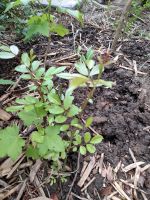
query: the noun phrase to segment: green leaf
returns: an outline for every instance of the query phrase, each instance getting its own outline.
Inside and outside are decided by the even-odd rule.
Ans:
[[[86,58],[87,60],[91,60],[94,56],[94,51],[91,47],[90,50],[89,48],[86,54]]]
[[[104,138],[100,135],[96,135],[91,139],[90,143],[92,144],[96,144],[100,143],[103,139]]]
[[[23,64],[27,67],[31,66],[30,65],[30,59],[27,53],[23,53],[21,57],[21,60]]]
[[[65,148],[64,149],[64,144],[62,138],[58,135],[60,131],[60,126],[50,126],[45,129],[46,136],[45,134],[43,143],[39,144],[38,143],[39,152],[42,156],[47,154],[50,149],[50,151],[59,152],[64,152]]]
[[[67,29],[61,24],[52,23],[50,27],[50,31],[58,34],[58,35],[63,37],[64,36],[69,33],[69,30]]]
[[[45,14],[44,14],[40,16],[33,16],[28,20],[28,24],[27,31],[25,39],[26,40],[30,39],[32,37],[37,34],[40,34],[47,37],[49,36],[50,29],[49,31],[49,25],[48,16]]]
[[[31,137],[31,141],[34,142],[38,143],[42,143],[44,139],[44,134],[43,136],[42,132],[34,131],[33,133],[32,131]]]
[[[51,114],[48,118],[48,122],[50,126],[51,124],[52,123],[54,122],[54,116],[52,115]]]
[[[94,80],[93,82],[89,81],[89,87],[92,87],[97,86],[95,87],[105,86],[107,88],[112,88],[112,87],[114,83],[111,81],[107,81],[100,79],[98,80]]]
[[[1,51],[5,51],[10,52],[10,50],[9,46],[3,45],[1,45],[0,48]]]
[[[64,109],[61,107],[57,105],[53,104],[54,105],[49,106],[49,112],[52,114],[60,114],[64,112]]]
[[[87,131],[84,135],[84,142],[87,143],[91,140],[91,134],[88,132]]]
[[[85,63],[83,62],[78,62],[80,63],[76,63],[75,66],[76,70],[81,74],[87,76],[88,76],[89,73]]]
[[[72,105],[72,106],[67,114],[68,117],[72,117],[76,115],[78,115],[81,110],[81,109],[74,105]]]
[[[56,123],[64,123],[67,119],[68,118],[62,115],[60,115],[56,117],[55,120]]]
[[[67,131],[69,129],[69,125],[65,124],[66,125],[62,125],[60,129],[60,131]]]
[[[63,79],[65,79],[69,80],[75,78],[81,78],[86,79],[88,78],[80,74],[74,73],[75,74],[65,73],[60,73],[58,74],[57,75],[57,76]]]
[[[14,45],[11,45],[10,48],[11,52],[15,55],[18,55],[19,51],[18,47]]]
[[[0,52],[0,59],[10,59],[15,57],[16,56],[12,53],[8,52]]]
[[[31,75],[27,74],[23,74],[19,77],[25,80],[30,80],[31,79]]]
[[[74,118],[71,122],[71,126],[78,127],[76,128],[82,129],[83,128],[79,123],[79,122],[78,118]]]
[[[89,81],[89,78],[85,77],[76,77],[78,78],[74,78],[70,81],[69,88],[73,89],[73,90],[79,87],[81,87],[81,86]]]
[[[88,117],[86,121],[86,122],[85,126],[88,127],[90,127],[93,121],[93,117]]]
[[[65,110],[69,109],[71,106],[74,99],[74,97],[68,94],[66,94],[64,99],[63,102]]]
[[[8,156],[14,160],[22,153],[22,148],[25,144],[25,142],[19,135],[19,129],[15,124],[14,126],[5,128],[6,129],[1,129],[0,132],[0,149],[1,147],[0,153],[0,157],[3,157]]]
[[[41,118],[45,116],[40,116],[40,115],[38,116],[36,111],[34,110],[36,109],[27,111],[24,110],[18,113],[19,118],[23,121],[26,126],[29,126],[33,124],[37,125],[42,123],[43,118]]]
[[[72,16],[76,19],[82,24],[83,24],[83,20],[84,16],[79,10],[74,10],[66,8],[59,8],[58,11],[63,13],[67,13]]]
[[[36,75],[35,73],[36,78],[42,78],[40,77],[44,74],[45,70],[45,69],[46,68],[42,67],[37,70],[36,71]]]
[[[48,95],[48,100],[52,103],[53,103],[57,105],[61,105],[61,101],[58,94],[57,94],[55,89],[52,89],[50,93]]]
[[[18,72],[24,73],[28,73],[29,71],[27,67],[25,67],[27,66],[23,64],[21,65],[17,65],[19,66],[15,67],[15,70]]]
[[[10,80],[2,79],[0,79],[0,85],[10,85],[14,84],[14,82]]]
[[[99,65],[95,65],[92,69],[90,73],[90,76],[98,75],[100,72]]]
[[[79,150],[82,155],[85,155],[86,153],[86,148],[84,146],[80,146]]]
[[[35,160],[39,158],[40,157],[39,154],[38,148],[34,147],[31,145],[29,145],[26,152],[26,156],[29,157],[30,157]]]
[[[81,134],[80,136],[77,132],[75,135],[75,138],[77,145],[80,145],[82,141],[82,139]]]
[[[90,144],[86,144],[86,148],[89,153],[95,153],[96,149],[94,145]]]
[[[93,60],[88,60],[87,59],[86,64],[89,70],[93,69],[93,68],[95,65],[95,61]]]
[[[39,67],[41,63],[41,61],[33,61],[31,66],[31,70],[34,71],[36,71]]]
[[[24,106],[9,106],[11,107],[7,107],[6,110],[8,112],[16,112],[22,110]]]

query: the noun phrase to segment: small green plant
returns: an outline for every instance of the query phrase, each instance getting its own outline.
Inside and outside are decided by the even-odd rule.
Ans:
[[[132,6],[129,13],[131,15],[128,19],[127,23],[126,24],[125,31],[126,33],[130,33],[130,31],[137,20],[141,17],[142,13],[145,9],[150,9],[150,2],[146,1],[148,2],[145,2],[141,7],[141,3],[140,5],[139,1],[135,0],[132,1]]]
[[[39,1],[31,0],[16,0],[12,2],[10,2],[2,1],[2,4],[0,8],[2,12],[2,14],[0,17],[2,24],[2,28],[1,26],[2,31],[6,29],[5,28],[9,29],[13,27],[13,29],[17,31],[17,34],[22,37],[23,36],[24,37],[25,35],[25,40],[29,40],[34,37],[32,36],[42,35],[50,38],[50,34],[55,33],[59,35],[59,36],[63,36],[69,33],[68,29],[64,27],[62,23],[57,23],[58,19],[56,19],[56,16],[52,15],[51,6],[51,0],[48,1],[50,5],[44,6],[37,2]],[[64,8],[57,8],[56,12],[68,14],[72,16],[78,20],[81,24],[83,21],[83,14],[81,13],[77,10],[72,10]]]
[[[9,127],[0,130],[0,147],[1,145],[0,157],[8,156],[15,160],[23,150],[26,154],[26,156],[35,159],[41,158],[45,159],[49,159],[57,163],[61,159],[66,159],[69,152],[74,152],[78,151],[85,156],[86,152],[95,153],[95,145],[102,141],[102,136],[98,134],[99,135],[92,136],[90,132],[88,132],[88,128],[92,124],[93,118],[89,117],[84,125],[80,119],[81,115],[85,108],[88,102],[92,97],[96,87],[103,86],[110,88],[112,87],[112,82],[102,80],[101,77],[105,64],[101,62],[97,64],[93,59],[93,50],[89,49],[85,56],[82,55],[79,62],[75,64],[77,72],[72,74],[65,71],[67,67],[51,67],[47,70],[43,67],[40,61],[36,60],[32,50],[31,50],[29,56],[27,53],[23,53],[21,59],[21,64],[15,68],[17,72],[22,73],[21,78],[30,81],[29,94],[24,97],[25,98],[16,99],[16,105],[7,108],[7,111],[16,113],[23,122],[25,127],[29,127],[34,125],[35,129],[27,140],[22,137],[18,127],[14,126]],[[79,87],[85,87],[90,89],[89,94],[81,106],[74,105],[74,100],[73,91]],[[62,89],[63,85],[57,84],[56,78],[69,79],[69,85],[67,89]]]

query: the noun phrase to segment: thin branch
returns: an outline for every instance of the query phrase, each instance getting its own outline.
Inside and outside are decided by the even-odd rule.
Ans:
[[[127,17],[127,14],[131,6],[132,0],[128,0],[125,6],[120,19],[117,29],[115,33],[114,40],[113,40],[111,48],[111,49],[113,53],[116,49],[116,45],[119,38],[124,24],[127,19],[128,15]]]

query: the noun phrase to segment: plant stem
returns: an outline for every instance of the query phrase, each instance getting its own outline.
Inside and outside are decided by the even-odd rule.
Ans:
[[[128,0],[125,6],[120,19],[117,29],[115,34],[114,39],[112,43],[111,50],[112,48],[112,52],[114,52],[116,49],[116,45],[119,38],[124,24],[127,18],[127,14],[130,8],[132,1],[133,0]]]

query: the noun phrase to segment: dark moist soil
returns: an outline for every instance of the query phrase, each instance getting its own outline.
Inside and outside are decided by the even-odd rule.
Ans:
[[[129,147],[133,151],[137,161],[144,161],[149,164],[150,160],[150,129],[147,128],[150,126],[150,108],[146,106],[148,102],[142,101],[140,97],[144,75],[135,76],[134,72],[119,67],[119,63],[127,67],[127,62],[125,61],[124,56],[130,60],[134,60],[138,63],[139,71],[141,65],[148,60],[148,55],[150,52],[150,42],[146,40],[142,40],[130,39],[130,40],[122,43],[121,52],[123,56],[118,60],[117,64],[112,65],[110,69],[106,69],[103,75],[103,80],[110,80],[116,82],[112,89],[102,88],[104,87],[97,88],[94,95],[93,104],[89,104],[83,117],[92,116],[94,117],[94,123],[92,127],[99,133],[103,135],[104,139],[102,143],[97,146],[97,154],[105,153],[104,163],[108,164],[109,162],[114,168],[120,160],[122,161],[125,166],[133,162],[129,153]],[[54,35],[52,42],[50,52],[58,51],[58,57],[69,54],[73,51],[73,41],[72,36],[68,36],[61,39]],[[89,27],[82,28],[82,34],[83,42],[88,46],[92,45],[95,48],[99,48],[102,41],[104,41],[103,45],[105,46],[105,44],[111,35],[111,33],[102,36],[105,38],[101,41],[98,40],[99,34],[99,30]],[[68,185],[71,185],[74,175],[74,173],[65,184],[58,184],[51,187],[47,185],[45,192],[48,190],[52,193],[57,193],[63,199],[65,199],[69,189]],[[16,79],[16,76],[12,70],[18,63],[17,61],[9,62],[0,61],[0,73],[1,77]],[[103,185],[103,179],[98,173],[94,182],[89,186],[87,190],[90,196],[93,200],[97,200],[99,198],[93,192],[95,187],[99,193]],[[75,94],[76,103],[82,103],[85,98],[87,91],[83,89],[78,89]],[[34,45],[34,49],[38,56],[42,55],[45,51],[42,44],[47,41],[42,41]],[[76,169],[77,161],[77,155],[72,154],[67,164],[74,170]],[[150,191],[150,170],[147,175],[147,184],[145,184],[145,189]],[[81,195],[80,189],[75,183],[73,190],[74,193]],[[4,94],[7,88],[0,86],[0,95]],[[47,169],[49,164],[47,162],[43,164],[43,171]],[[149,66],[148,62],[142,69],[147,71]],[[29,186],[28,191],[35,190],[34,186]],[[25,193],[23,200],[31,198]],[[81,169],[84,159],[82,157],[81,162]],[[54,55],[50,60],[57,59]],[[93,40],[93,35],[95,36],[95,40]],[[78,176],[77,180],[79,180]],[[36,197],[36,190],[35,194]]]

